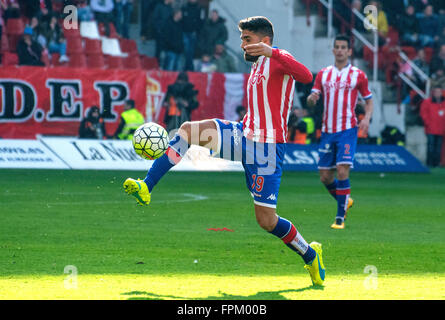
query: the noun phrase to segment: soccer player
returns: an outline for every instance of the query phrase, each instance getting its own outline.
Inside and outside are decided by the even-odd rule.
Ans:
[[[324,105],[322,128],[322,134],[319,149],[319,160],[318,167],[321,181],[337,202],[337,212],[335,221],[330,228],[337,229],[344,229],[347,211],[353,205],[349,175],[353,164],[357,141],[358,128],[366,134],[369,128],[373,107],[372,94],[368,87],[368,79],[364,72],[350,64],[349,59],[352,54],[349,37],[342,35],[335,37],[333,53],[335,58],[335,65],[323,69],[317,74],[312,92],[307,99],[308,106],[314,106],[322,94]],[[355,109],[358,99],[358,92],[366,102],[364,118],[358,123],[355,113]]]
[[[245,170],[246,184],[253,198],[256,219],[260,227],[279,238],[291,249],[302,257],[314,285],[321,285],[325,277],[321,244],[313,242],[309,245],[291,222],[277,215],[276,208],[287,134],[287,121],[292,104],[295,82],[310,83],[313,77],[310,71],[286,51],[271,47],[274,35],[272,23],[266,17],[251,17],[240,21],[238,26],[241,33],[241,47],[246,61],[253,62],[247,88],[248,103],[246,116],[239,123],[216,119],[184,123],[169,144],[169,148],[163,156],[155,160],[144,180],[127,179],[124,183],[124,188],[127,193],[136,197],[138,204],[149,205],[153,188],[162,177],[169,170],[183,158],[191,144],[207,147],[213,153],[224,159],[241,161]]]

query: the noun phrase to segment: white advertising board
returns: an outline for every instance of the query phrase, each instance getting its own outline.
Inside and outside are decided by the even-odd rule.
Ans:
[[[88,170],[126,170],[147,171],[152,165],[153,161],[145,160],[141,158],[134,152],[131,141],[113,140],[95,140],[71,138],[43,137],[38,138],[49,148],[55,152],[71,169]],[[180,171],[244,171],[240,162],[233,162],[221,159],[214,158],[210,156],[209,150],[200,147],[192,146],[187,153],[186,157],[171,170]]]
[[[39,141],[35,140],[7,139],[0,139],[0,168],[27,168],[34,169],[32,168],[45,169],[69,169],[69,167],[50,150],[43,144]]]

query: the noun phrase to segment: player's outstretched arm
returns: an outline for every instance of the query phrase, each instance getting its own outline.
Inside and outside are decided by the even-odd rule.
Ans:
[[[310,84],[313,80],[313,76],[311,71],[303,64],[297,61],[291,54],[284,50],[276,49],[278,48],[272,48],[272,58],[278,61],[281,66],[281,69],[287,74],[289,74],[297,81],[304,84]]]
[[[246,53],[252,56],[264,56],[275,59],[280,63],[282,69],[286,74],[290,74],[295,80],[304,84],[312,83],[313,76],[309,69],[301,63],[296,60],[292,55],[285,51],[275,48],[273,48],[265,43],[261,42],[259,43],[253,44],[245,46],[244,49]]]

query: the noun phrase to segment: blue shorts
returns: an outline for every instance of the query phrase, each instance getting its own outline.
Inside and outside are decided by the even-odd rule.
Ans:
[[[215,119],[218,131],[218,145],[216,155],[220,158],[233,161],[241,161],[244,168],[247,187],[254,199],[254,203],[258,205],[272,208],[276,208],[282,173],[282,169],[286,144],[262,143],[254,142],[244,137],[243,132],[243,126],[242,122],[232,122],[224,120]]]
[[[322,133],[319,148],[319,156],[318,169],[333,169],[338,165],[345,164],[353,167],[353,164],[356,150],[358,129],[357,127],[353,128],[336,133],[330,134],[326,133]]]

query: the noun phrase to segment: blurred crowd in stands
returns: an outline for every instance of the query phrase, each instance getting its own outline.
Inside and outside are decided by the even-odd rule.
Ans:
[[[123,40],[131,38],[130,25],[136,3],[140,17],[135,17],[136,24],[140,24],[140,35],[133,34],[133,41],[140,37],[143,42],[150,40],[155,42],[155,53],[151,63],[142,63],[142,67],[159,68],[170,71],[237,72],[235,60],[227,51],[225,46],[228,36],[225,20],[215,9],[209,12],[208,5],[209,0],[50,0],[0,0],[0,19],[1,57],[4,65],[38,65],[36,66],[66,64],[73,66],[82,66],[86,63],[79,63],[76,56],[76,62],[69,64],[71,54],[82,53],[70,51],[70,40],[72,43],[71,47],[81,46],[86,47],[85,38],[78,45],[73,33],[65,28],[63,18],[69,14],[63,10],[69,5],[74,5],[77,9],[77,16],[80,23],[95,21],[100,29],[101,36]],[[128,52],[129,48],[125,48],[125,43],[121,42],[122,52]],[[57,57],[57,61],[53,61],[53,53]]]

